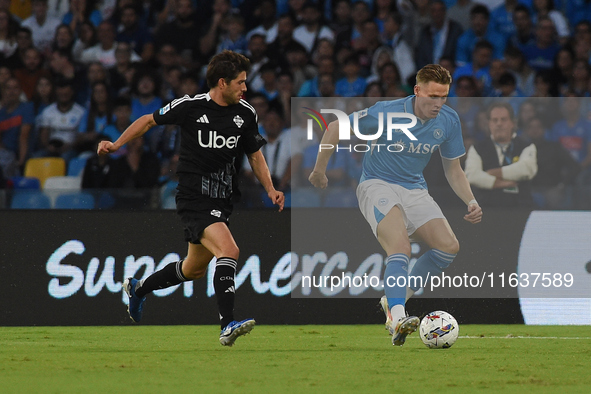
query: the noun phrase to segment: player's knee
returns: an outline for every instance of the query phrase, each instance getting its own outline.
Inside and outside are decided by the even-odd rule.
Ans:
[[[447,242],[442,247],[438,248],[440,250],[446,253],[454,255],[458,253],[460,249],[459,243],[457,239],[454,237]]]
[[[236,260],[238,260],[240,252],[238,246],[234,245],[230,246],[228,246],[222,249],[220,257],[227,257],[232,258]]]
[[[190,277],[187,278],[193,280],[199,279],[205,276],[206,272],[206,269],[195,269],[197,270],[192,270],[190,273]]]

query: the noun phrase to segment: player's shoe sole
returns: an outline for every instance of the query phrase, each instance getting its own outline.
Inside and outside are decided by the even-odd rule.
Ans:
[[[414,316],[407,316],[409,317],[402,318],[397,322],[392,340],[393,346],[401,346],[405,343],[406,337],[416,331],[420,323],[419,317]]]
[[[384,313],[386,318],[385,327],[385,328],[389,333],[390,336],[394,335],[395,328],[392,319],[390,310],[388,304],[387,298],[385,295],[381,297],[380,302],[380,306]]]
[[[240,322],[234,321],[230,323],[221,331],[219,340],[220,340],[221,345],[230,347],[233,346],[237,338],[241,336],[245,335],[251,332],[254,327],[256,323],[254,319],[246,319]]]
[[[137,323],[141,321],[142,316],[143,304],[147,297],[139,298],[135,293],[135,287],[138,281],[133,278],[128,278],[124,280],[122,287],[126,294],[128,295],[129,299],[127,310],[131,319]]]

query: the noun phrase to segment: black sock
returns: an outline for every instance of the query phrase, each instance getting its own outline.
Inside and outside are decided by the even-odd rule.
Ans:
[[[182,266],[183,260],[168,264],[162,269],[154,273],[144,280],[139,282],[135,289],[135,292],[138,297],[143,297],[147,294],[155,290],[161,289],[176,285],[189,280],[182,274]]]
[[[214,275],[214,287],[216,295],[220,317],[221,329],[225,328],[230,322],[234,320],[233,314],[235,293],[235,284],[234,280],[237,263],[233,258],[222,257],[222,258],[217,259],[215,272]]]

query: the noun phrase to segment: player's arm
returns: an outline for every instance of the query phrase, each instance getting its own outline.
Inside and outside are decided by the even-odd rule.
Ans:
[[[448,182],[456,194],[468,207],[468,214],[464,215],[464,219],[474,224],[480,222],[482,218],[482,210],[475,199],[471,189],[470,184],[461,166],[459,158],[451,159],[442,158],[444,171]]]
[[[263,154],[259,149],[255,153],[247,154],[248,160],[254,174],[264,188],[272,202],[279,206],[279,211],[282,211],[284,206],[284,194],[274,188],[270,172]]]
[[[100,141],[97,151],[99,155],[116,152],[121,147],[131,140],[139,137],[147,132],[151,128],[157,125],[152,114],[147,114],[142,116],[132,123],[121,135],[115,142],[105,141]]]
[[[328,181],[326,175],[326,171],[329,160],[339,142],[339,121],[332,121],[325,132],[321,141],[319,150],[314,168],[308,179],[315,187],[323,189],[327,187]]]

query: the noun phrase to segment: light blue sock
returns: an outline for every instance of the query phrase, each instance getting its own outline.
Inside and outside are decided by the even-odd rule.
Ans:
[[[397,253],[387,257],[386,262],[386,268],[384,274],[384,284],[385,294],[387,298],[389,309],[396,305],[405,305],[406,295],[406,290],[408,271],[409,257],[401,253]],[[397,283],[401,284],[402,286],[397,286]],[[397,279],[404,276],[404,279]]]
[[[415,292],[422,286],[426,286],[426,282],[430,277],[439,275],[451,264],[456,256],[456,254],[452,254],[446,253],[437,249],[431,249],[422,255],[416,262],[409,276],[409,288]],[[415,280],[411,277],[419,277],[423,280]]]

